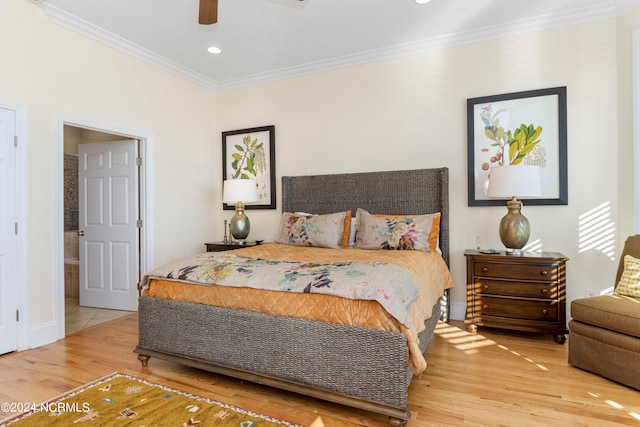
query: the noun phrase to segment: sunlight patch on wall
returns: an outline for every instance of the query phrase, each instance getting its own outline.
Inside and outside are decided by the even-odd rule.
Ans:
[[[536,239],[538,240],[531,241],[527,243],[523,249],[524,251],[529,252],[542,252],[542,243],[541,239]]]
[[[578,249],[580,253],[590,250],[596,250],[601,252],[607,256],[613,261],[615,257],[615,224],[612,219],[611,208],[611,202],[605,202],[579,216],[578,245]]]

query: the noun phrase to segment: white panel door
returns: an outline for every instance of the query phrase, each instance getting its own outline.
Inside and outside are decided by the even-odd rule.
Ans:
[[[136,161],[138,154],[138,141],[134,140],[79,144],[79,174],[80,282],[80,305],[85,306],[136,311],[137,307],[139,271],[139,230],[137,226],[138,212],[138,168]]]
[[[17,302],[18,290],[16,264],[17,245],[16,224],[16,150],[14,145],[15,127],[15,111],[6,109],[0,107],[0,354],[2,354],[16,350],[18,342]]]

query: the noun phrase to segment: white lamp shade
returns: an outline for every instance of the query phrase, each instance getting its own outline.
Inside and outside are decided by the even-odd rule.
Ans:
[[[500,166],[491,168],[489,176],[488,197],[500,198],[523,197],[538,197],[542,195],[541,188],[541,178],[539,166],[529,165],[510,165],[508,166]]]
[[[256,180],[246,179],[232,179],[230,180],[225,180],[223,184],[223,203],[235,204],[238,202],[249,203],[258,201],[258,189]]]

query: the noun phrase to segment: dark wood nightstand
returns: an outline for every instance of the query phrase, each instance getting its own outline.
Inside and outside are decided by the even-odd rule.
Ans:
[[[232,242],[225,242],[221,241],[212,243],[205,243],[207,253],[208,252],[215,252],[231,250],[249,247],[255,246],[260,244],[264,241],[261,240],[257,241]]]
[[[569,332],[566,326],[566,269],[565,264],[568,258],[559,253],[541,252],[543,253],[526,252],[521,256],[508,255],[505,251],[495,254],[486,254],[476,250],[465,250],[467,262],[467,305],[465,322],[469,331],[475,332],[478,326],[485,326],[515,330],[535,332],[552,333],[557,344],[565,344],[565,334]]]

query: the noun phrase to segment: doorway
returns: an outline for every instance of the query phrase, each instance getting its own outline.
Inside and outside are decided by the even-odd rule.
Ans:
[[[89,129],[66,125],[64,129],[64,274],[65,300],[65,334],[67,334],[129,314],[130,307],[117,307],[110,309],[100,307],[100,295],[94,298],[93,304],[82,303],[85,289],[82,282],[87,276],[84,272],[87,268],[87,261],[86,252],[81,255],[83,247],[82,243],[84,232],[80,226],[81,220],[84,213],[81,208],[83,182],[82,175],[82,154],[87,144],[106,148],[121,142],[126,142],[132,145],[137,145],[137,140],[133,139],[124,140],[121,136]],[[136,258],[134,264],[140,264],[136,253],[131,255]]]
[[[28,261],[28,244],[27,240],[29,224],[27,206],[27,157],[28,149],[27,126],[27,106],[0,98],[0,183],[0,259],[0,341],[0,354],[17,350],[23,350],[29,347],[29,285],[27,269]]]
[[[13,109],[0,108],[0,296],[0,354],[17,350],[18,336],[18,323],[15,315],[18,305],[18,284],[16,267],[17,253],[17,234],[14,228],[17,223],[15,216],[16,192],[17,181],[16,166],[16,155],[14,141],[16,122],[16,113]]]
[[[57,318],[59,327],[58,339],[67,334],[132,313],[126,310],[93,308],[80,306],[79,286],[81,266],[79,235],[79,197],[77,179],[79,146],[90,142],[102,144],[106,146],[118,144],[114,141],[131,140],[139,140],[139,156],[141,160],[140,176],[138,183],[138,209],[140,221],[140,235],[135,264],[135,278],[139,277],[147,271],[148,248],[151,235],[151,222],[148,210],[149,203],[148,178],[150,172],[147,163],[149,155],[149,138],[144,136],[142,132],[134,132],[76,119],[72,120],[61,120],[57,145],[61,167],[58,176],[61,182],[57,187],[60,191],[56,198],[56,202],[63,212],[59,227],[61,256],[57,256],[59,267],[57,290],[58,310]]]

